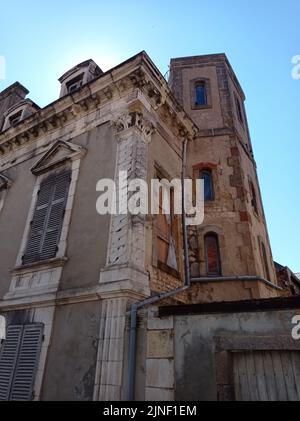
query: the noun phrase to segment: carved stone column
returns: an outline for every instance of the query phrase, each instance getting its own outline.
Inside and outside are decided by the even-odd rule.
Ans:
[[[100,279],[100,283],[106,291],[110,291],[123,289],[130,290],[145,296],[149,295],[148,275],[145,271],[145,250],[146,238],[145,231],[146,215],[141,215],[135,216],[128,213],[124,214],[112,215],[111,220],[110,238],[108,247],[107,260],[107,265],[101,273]],[[153,124],[146,119],[141,113],[135,112],[121,115],[114,124],[118,144],[117,153],[115,181],[117,188],[117,192],[119,192],[119,176],[120,172],[127,172],[127,179],[128,183],[135,179],[141,179],[147,181],[148,153],[149,145],[154,129]],[[121,203],[124,207],[133,193],[128,193],[126,189],[123,193],[121,189],[121,198],[117,193],[117,209]]]

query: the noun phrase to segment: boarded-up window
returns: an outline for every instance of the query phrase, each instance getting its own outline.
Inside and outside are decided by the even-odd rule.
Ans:
[[[205,236],[204,240],[205,244],[205,253],[206,261],[207,275],[210,276],[220,276],[221,274],[221,264],[220,255],[219,242],[217,234],[213,233],[209,233]]]
[[[169,208],[170,206],[170,213],[166,213],[166,211],[163,206],[163,194],[162,189],[160,189],[159,202],[159,213],[156,219],[157,243],[157,260],[165,266],[178,271],[178,266],[176,252],[176,218],[174,214],[174,192],[175,191],[171,190]]]
[[[52,174],[45,180],[41,184],[37,199],[37,202],[31,226],[29,237],[25,253],[23,257],[23,264],[28,264],[39,261],[54,258],[56,254],[62,227],[64,214],[71,178],[71,171],[65,171],[56,174]]]
[[[43,332],[43,324],[33,324],[31,325],[23,325],[9,326],[7,330],[6,338],[0,352],[0,401],[29,401],[33,399],[33,395],[34,383],[40,355]]]

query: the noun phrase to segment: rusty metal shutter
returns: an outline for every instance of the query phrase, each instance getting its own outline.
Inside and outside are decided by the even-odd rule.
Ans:
[[[6,338],[2,347],[1,346],[0,361],[0,401],[8,401],[10,396],[10,392],[13,379],[15,366],[17,361],[18,353],[22,338],[23,328],[22,326],[10,326],[7,330],[6,334]]]
[[[32,222],[28,242],[25,253],[23,257],[23,264],[29,264],[37,261],[50,259],[55,257],[60,237],[63,221],[64,214],[71,178],[71,171],[64,171],[64,172],[52,175],[45,180],[41,185],[40,190],[38,194],[37,203]]]
[[[0,400],[5,401],[28,401],[33,399],[33,388],[40,354],[44,328],[42,324],[31,324],[33,325],[15,326],[10,326],[7,330],[7,336],[0,357]]]

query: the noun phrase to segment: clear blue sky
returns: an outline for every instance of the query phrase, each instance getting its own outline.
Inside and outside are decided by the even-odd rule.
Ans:
[[[164,75],[168,71],[169,58],[173,57],[225,52],[228,56],[246,93],[248,115],[273,250],[274,259],[300,273],[299,245],[300,237],[299,209],[300,205],[300,116],[299,112],[300,80],[293,80],[291,76],[291,60],[294,55],[300,55],[300,0],[183,0],[108,0],[59,0],[44,1],[38,0],[0,1],[0,54],[6,57],[6,80],[0,82],[0,90],[19,79],[30,91],[30,97],[43,107],[58,97],[59,90],[58,77],[75,64],[88,58],[93,58],[105,71],[145,49]]]

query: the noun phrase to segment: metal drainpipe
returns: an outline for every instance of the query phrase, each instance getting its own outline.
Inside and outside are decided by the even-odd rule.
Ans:
[[[270,281],[260,277],[256,276],[233,276],[231,277],[219,277],[193,278],[191,279],[191,283],[207,283],[216,282],[214,283],[221,282],[226,282],[245,281],[249,281],[251,282],[258,281],[262,282],[267,285],[278,290],[283,291],[283,288],[282,288]]]
[[[162,293],[140,302],[134,303],[131,308],[131,315],[130,332],[129,347],[128,390],[127,401],[134,401],[135,393],[136,351],[137,327],[137,320],[138,310],[152,304],[154,304],[162,300],[176,295],[185,291],[190,288],[191,283],[189,266],[188,243],[188,236],[186,223],[185,202],[185,187],[184,180],[186,179],[187,159],[187,149],[188,139],[186,138],[183,143],[182,164],[182,222],[183,236],[184,258],[184,281],[185,286],[170,292]]]

